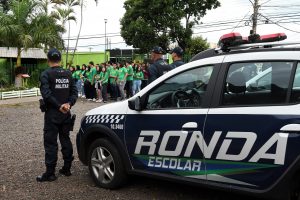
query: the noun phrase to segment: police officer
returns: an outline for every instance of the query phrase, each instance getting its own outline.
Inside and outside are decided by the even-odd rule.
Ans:
[[[42,96],[46,106],[46,109],[44,119],[44,138],[45,158],[46,172],[40,176],[37,177],[37,182],[54,181],[58,178],[55,175],[55,170],[57,162],[57,156],[58,150],[57,137],[59,134],[59,138],[61,145],[64,162],[64,166],[59,171],[59,173],[69,177],[71,174],[70,170],[73,159],[73,150],[69,135],[72,124],[72,120],[70,111],[72,106],[75,104],[78,97],[78,92],[70,71],[65,70],[61,68],[61,53],[56,49],[51,49],[47,55],[49,68],[42,72],[40,80],[41,84],[40,88]]]
[[[151,59],[153,62],[153,64],[151,64],[148,70],[149,72],[149,78],[148,80],[150,84],[152,82],[161,76],[165,73],[173,69],[168,64],[166,61],[164,61],[162,57],[164,53],[162,48],[158,46],[157,46],[153,48],[151,54]]]
[[[173,62],[170,66],[173,68],[171,69],[173,69],[182,65],[185,64],[182,60],[183,53],[184,53],[183,49],[179,47],[175,47],[171,52],[171,54]]]

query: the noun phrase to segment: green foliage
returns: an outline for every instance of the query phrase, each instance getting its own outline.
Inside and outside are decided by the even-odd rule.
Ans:
[[[207,50],[209,48],[209,44],[208,44],[206,39],[204,39],[200,36],[196,36],[198,37],[193,37],[188,45],[189,46],[186,50],[186,52],[192,56],[197,54],[202,51]]]
[[[9,75],[8,69],[3,66],[0,65],[0,88],[4,87],[8,85],[9,85],[9,77],[8,73]]]
[[[56,23],[55,19],[49,16],[45,13],[41,12],[40,1],[34,0],[24,0],[20,1],[16,0],[12,0],[9,13],[0,13],[0,41],[3,45],[13,47],[17,47],[20,49],[27,49],[32,47],[50,46],[59,48],[63,44],[62,42],[61,35],[64,31],[63,27],[57,24]]]
[[[9,0],[0,0],[0,12],[7,12],[9,9]]]
[[[216,8],[221,5],[218,0],[165,0],[161,1],[151,0],[125,0],[124,7],[126,12],[121,20],[121,34],[128,45],[132,45],[136,48],[140,48],[141,52],[146,53],[155,45],[159,45],[167,51],[170,43],[177,42],[179,46],[185,50],[190,43],[192,33],[192,29],[194,25],[199,23],[201,18],[205,15],[207,10]],[[182,20],[184,20],[185,24],[181,24]]]

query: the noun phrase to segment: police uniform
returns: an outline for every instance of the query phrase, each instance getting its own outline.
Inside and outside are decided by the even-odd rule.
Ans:
[[[176,69],[175,68],[180,66],[184,64],[185,64],[181,59],[183,55],[184,52],[182,48],[178,47],[175,47],[171,52],[171,54],[175,53],[180,60],[176,60],[170,65],[172,69]]]
[[[165,61],[161,58],[160,58],[156,60],[155,61],[153,64],[151,64],[148,70],[149,71],[149,75],[148,82],[150,83],[152,82],[167,72],[171,70],[172,70],[171,66]],[[163,51],[161,47],[160,47],[157,46],[153,48],[152,52],[158,54],[163,54]]]
[[[78,93],[76,85],[72,76],[71,72],[63,69],[59,66],[55,66],[49,68],[42,72],[40,80],[41,84],[40,88],[42,96],[46,106],[46,111],[44,117],[44,139],[45,157],[46,173],[39,177],[37,177],[37,181],[51,181],[50,177],[55,180],[55,169],[57,162],[57,157],[58,149],[57,138],[58,134],[61,145],[64,162],[64,167],[59,171],[66,175],[71,175],[70,170],[73,159],[73,150],[69,135],[70,129],[72,125],[71,115],[70,111],[65,114],[59,110],[62,104],[69,103],[71,107],[75,104],[78,97]],[[61,58],[60,52],[54,50],[54,52],[58,52]],[[51,51],[48,54],[48,60],[49,58],[49,54]]]
[[[182,60],[178,60],[176,61],[175,61],[171,64],[170,65],[172,69],[176,69],[175,68],[180,66],[184,64],[185,64]]]

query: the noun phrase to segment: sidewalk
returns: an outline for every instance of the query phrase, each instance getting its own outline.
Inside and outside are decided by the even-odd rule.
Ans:
[[[38,102],[39,99],[41,99],[41,96],[36,96],[38,97],[30,97],[20,98],[16,98],[4,100],[0,100],[0,106],[3,105],[19,104],[23,103],[34,102]]]

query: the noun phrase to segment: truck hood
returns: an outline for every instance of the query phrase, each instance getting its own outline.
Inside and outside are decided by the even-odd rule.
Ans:
[[[113,103],[112,103],[105,105],[99,107],[91,110],[86,113],[86,116],[94,115],[111,114],[126,114],[128,109],[128,100],[127,100],[119,102]]]

